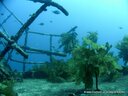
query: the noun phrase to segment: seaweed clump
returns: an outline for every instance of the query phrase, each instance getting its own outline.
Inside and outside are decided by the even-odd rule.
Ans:
[[[76,26],[74,27],[69,31],[65,33],[63,33],[62,32],[61,37],[59,41],[61,43],[59,47],[59,48],[63,47],[63,51],[66,53],[71,53],[74,48],[75,48],[78,43],[77,36],[77,32],[76,34],[75,29],[78,27]]]
[[[122,58],[124,62],[124,66],[126,66],[128,61],[128,35],[124,36],[124,37],[116,46],[116,47],[119,51],[119,58]]]
[[[125,36],[124,37],[116,46],[116,47],[119,51],[118,55],[120,59],[121,58],[122,58],[124,62],[123,66],[121,67],[124,69],[118,71],[123,73],[123,75],[127,75],[128,73],[128,35],[127,35]]]
[[[46,63],[39,66],[35,65],[34,67],[33,65],[33,68],[24,74],[24,77],[34,78],[41,79],[45,79],[50,82],[55,83],[59,83],[67,81],[70,76],[70,74],[68,70],[69,70],[69,68],[67,64],[64,60],[57,60],[53,58],[53,61],[51,62],[46,62]]]
[[[54,83],[59,82],[57,83],[61,82],[59,83],[63,82],[68,81],[69,77],[70,77],[69,68],[66,62],[62,60],[58,60],[54,59],[52,63],[49,68],[50,68],[48,73],[49,75],[48,79],[47,80]]]
[[[85,89],[88,90],[92,90],[93,88],[93,76],[95,77],[96,81],[96,90],[101,90],[98,87],[98,78],[99,76],[103,76],[105,74],[109,74],[113,72],[116,72],[116,68],[117,70],[119,67],[117,63],[117,59],[110,53],[112,52],[109,52],[112,46],[108,42],[104,45],[100,45],[96,43],[97,39],[93,39],[97,37],[96,33],[93,37],[93,38],[90,36],[83,38],[83,42],[82,45],[78,45],[77,48],[74,49],[72,53],[73,61],[73,62],[75,65],[74,70],[76,70],[75,75],[76,73],[76,81],[79,85],[80,82],[83,82],[85,85]],[[92,34],[94,33],[89,33]],[[112,77],[111,79],[113,79]]]
[[[97,43],[98,39],[98,33],[96,32],[88,32],[88,35],[85,37],[95,43]]]
[[[7,80],[0,83],[0,96],[1,96],[1,94],[5,95],[6,96],[18,96],[18,95],[15,91],[14,93],[13,85],[14,87],[14,82],[12,80],[10,81]]]
[[[0,96],[4,96],[2,95],[9,96],[19,96],[17,94],[13,89],[14,82],[13,79],[11,70],[5,59],[3,59],[0,63]]]

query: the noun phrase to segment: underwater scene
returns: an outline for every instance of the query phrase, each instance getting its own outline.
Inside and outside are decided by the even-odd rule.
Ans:
[[[128,0],[0,0],[0,96],[128,96]]]

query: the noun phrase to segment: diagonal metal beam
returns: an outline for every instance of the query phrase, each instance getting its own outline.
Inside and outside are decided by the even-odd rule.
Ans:
[[[17,43],[12,40],[10,40],[12,39],[8,37],[5,33],[1,32],[0,33],[0,37],[4,38],[4,39],[8,42],[6,47],[5,47],[4,51],[1,52],[0,57],[2,57],[4,56],[5,52],[9,49],[14,49],[18,52],[23,56],[26,58],[28,57],[28,54],[22,50],[22,48],[17,45]],[[1,59],[3,58],[0,58]]]

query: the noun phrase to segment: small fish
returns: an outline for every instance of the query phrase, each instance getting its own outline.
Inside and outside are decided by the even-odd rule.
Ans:
[[[5,13],[0,13],[1,16],[5,15],[3,14]]]
[[[51,20],[48,22],[53,23],[53,21]]]
[[[53,13],[58,15],[59,13],[60,15],[60,11],[56,10],[52,11]]]
[[[123,27],[119,27],[119,29],[123,29]]]
[[[29,14],[30,18],[32,15],[33,14]]]
[[[43,26],[44,24],[42,21],[39,25]]]

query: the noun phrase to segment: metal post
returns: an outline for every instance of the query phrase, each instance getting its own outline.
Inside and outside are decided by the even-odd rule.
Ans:
[[[52,35],[50,35],[50,52],[52,52]],[[52,64],[52,54],[50,54],[50,61]]]
[[[26,31],[25,41],[24,46],[24,50],[26,53],[26,49],[28,40],[28,31]],[[25,64],[26,58],[24,58],[23,69],[23,74],[26,70],[26,66],[25,68],[26,62]]]

